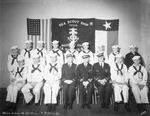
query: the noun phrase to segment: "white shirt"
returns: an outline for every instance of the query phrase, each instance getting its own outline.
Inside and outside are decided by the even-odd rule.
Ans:
[[[119,69],[121,69],[121,72],[120,71],[119,72],[115,62],[114,65],[112,65],[112,67],[111,67],[111,79],[112,79],[112,81],[115,81],[120,83],[125,83],[125,82],[128,82],[128,80],[129,78],[128,78],[127,68],[126,65],[124,63],[122,63],[120,65],[118,64]],[[122,71],[122,74],[121,74]],[[122,67],[123,66],[123,67]],[[122,69],[121,68],[122,68]]]
[[[129,73],[130,81],[133,83],[137,84],[137,83],[146,85],[147,84],[147,80],[148,76],[147,75],[147,71],[144,66],[142,66],[141,64],[137,67],[136,68],[138,71],[141,65],[141,71],[141,72],[138,72],[135,74],[136,71],[133,66],[135,65],[130,66],[128,71]],[[141,74],[142,71],[143,75]]]

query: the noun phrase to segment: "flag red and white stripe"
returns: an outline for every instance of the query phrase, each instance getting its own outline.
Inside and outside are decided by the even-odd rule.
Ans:
[[[28,31],[28,35],[27,40],[32,40],[34,44],[34,48],[37,48],[37,41],[42,40],[43,40],[45,44],[45,48],[49,51],[51,48],[51,35],[52,37],[51,32],[51,19],[27,19],[28,21],[31,20],[34,22],[36,20],[41,20],[39,21],[40,25],[39,23],[40,26],[36,26],[36,24],[29,24],[31,25],[35,27],[36,27],[37,30],[40,30],[36,33],[29,32],[31,30],[28,29],[29,25],[27,25],[27,30],[28,28],[27,32]],[[33,27],[32,29],[34,29]]]

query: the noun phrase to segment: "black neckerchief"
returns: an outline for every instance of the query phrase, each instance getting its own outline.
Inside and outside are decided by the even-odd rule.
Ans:
[[[41,71],[39,68],[40,64],[38,64],[37,67],[34,67],[34,65],[32,65],[33,71],[32,69],[31,73],[34,73],[35,70],[38,70],[40,73]]]
[[[134,65],[133,68],[137,71],[133,73],[135,74],[133,75],[136,75],[139,71],[142,75],[143,77],[143,73],[141,71],[141,64],[138,70],[137,69]]]
[[[27,52],[28,54],[29,59],[31,56],[30,52],[32,49],[29,50],[25,49],[24,57],[26,54]]]
[[[22,76],[21,72],[25,69],[24,68],[23,66],[20,71],[18,66],[17,69],[17,71],[15,75],[15,77],[16,77],[18,73],[21,78]]]
[[[53,67],[51,63],[49,63],[50,67],[49,71],[51,74],[52,69],[54,68],[55,71],[58,72],[57,67],[56,69],[57,62]]]
[[[13,59],[12,60],[11,65],[13,65],[15,60],[17,60],[18,54],[16,55],[11,55]]]
[[[41,54],[42,58],[43,56],[43,51],[42,53],[43,49],[39,50],[40,49],[37,49],[38,53],[36,54]]]
[[[60,50],[55,50],[57,51],[53,50],[52,49],[53,53],[55,53],[59,56],[61,55],[57,52]]]
[[[117,63],[116,62],[116,66],[118,70],[117,71],[117,75],[119,75],[119,71],[122,76],[123,74],[122,70],[123,68],[123,64],[121,64],[121,68],[119,70],[119,67]]]

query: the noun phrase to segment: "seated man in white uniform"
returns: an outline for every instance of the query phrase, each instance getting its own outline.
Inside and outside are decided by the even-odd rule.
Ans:
[[[40,99],[40,95],[41,89],[43,85],[43,74],[44,76],[43,69],[44,69],[42,63],[40,61],[40,55],[36,54],[33,54],[32,56],[33,60],[33,64],[30,66],[28,70],[27,83],[22,89],[23,90],[21,90],[24,96],[26,104],[29,104],[33,102],[31,102],[33,99],[33,93],[35,97],[35,104],[38,105]]]
[[[16,104],[17,106],[16,102],[17,102],[18,91],[22,90],[21,89],[25,84],[26,77],[27,75],[27,71],[24,65],[24,59],[20,54],[17,59],[18,65],[16,68],[15,66],[13,70],[14,70],[13,76],[11,78],[11,82],[9,86],[7,88],[6,104],[6,106],[4,110],[5,111],[15,112],[16,110]]]
[[[112,64],[111,71],[111,76],[112,82],[114,89],[114,95],[115,101],[114,110],[117,111],[119,110],[119,103],[123,101],[125,104],[125,109],[128,111],[130,111],[128,102],[129,94],[128,82],[129,78],[128,77],[127,68],[125,64],[123,62],[123,56],[121,55],[117,55],[116,58],[116,62],[113,66]],[[122,96],[121,95],[122,92]],[[123,96],[123,98],[121,97]]]
[[[138,110],[142,113],[142,112],[146,112],[145,105],[148,104],[149,104],[148,98],[148,94],[147,79],[148,78],[147,71],[144,66],[143,67],[140,63],[141,59],[140,61],[141,57],[139,56],[134,56],[132,59],[134,63],[131,67],[130,65],[129,71],[130,83],[130,85],[132,89],[132,91],[136,101]]]
[[[50,57],[51,62],[47,64],[46,68],[45,69],[45,74],[44,78],[46,81],[43,88],[44,90],[45,97],[44,104],[47,104],[48,105],[47,110],[47,112],[55,112],[56,108],[55,110],[55,107],[57,103],[57,96],[60,88],[59,83],[60,85],[61,71],[61,67],[59,63],[57,63],[57,54],[55,53],[53,54],[51,54]]]

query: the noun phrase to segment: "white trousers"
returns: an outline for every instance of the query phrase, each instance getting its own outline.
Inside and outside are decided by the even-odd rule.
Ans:
[[[132,85],[132,91],[136,101],[136,103],[149,103],[148,98],[148,90],[147,86],[144,86],[144,87],[141,91],[137,85]]]
[[[16,103],[18,94],[18,90],[19,92],[20,90],[24,85],[24,83],[14,83],[10,84],[7,88],[7,92],[6,101],[7,101],[11,102]]]
[[[35,99],[35,103],[38,103],[40,99],[40,92],[43,85],[43,82],[38,82],[40,83],[35,83],[37,84],[33,85],[29,83],[26,84],[21,90],[24,96],[26,103],[29,103],[33,97],[33,96],[34,93]],[[33,93],[33,94],[32,94],[30,90],[32,89]]]
[[[59,89],[60,89],[59,84],[55,83],[57,84],[48,85],[50,84],[45,83],[44,88],[43,86],[45,96],[44,103],[45,104],[56,104],[57,102],[57,97]]]
[[[127,103],[129,98],[129,89],[127,85],[124,85],[114,84],[114,90],[115,102],[121,102],[122,100],[121,91],[123,96],[124,102],[125,103]]]

